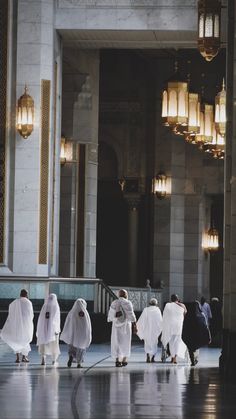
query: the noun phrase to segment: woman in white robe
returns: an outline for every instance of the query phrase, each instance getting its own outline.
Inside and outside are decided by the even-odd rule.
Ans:
[[[56,294],[51,293],[48,297],[40,311],[39,318],[38,318],[36,335],[37,339],[38,350],[42,357],[41,365],[45,365],[46,361],[46,355],[51,355],[53,365],[56,362],[60,353],[59,344],[60,322],[60,308],[58,303]]]
[[[33,307],[31,302],[28,298],[28,290],[22,289],[20,294],[20,298],[13,301],[9,306],[9,311],[7,319],[2,329],[1,334],[1,339],[11,347],[16,354],[16,363],[20,363],[20,354],[22,354],[22,362],[29,362],[28,358],[28,354],[31,349],[30,344],[33,338]]]
[[[71,367],[74,358],[77,362],[77,367],[80,368],[84,360],[84,356],[88,347],[89,347],[92,339],[92,333],[91,322],[89,314],[87,310],[87,304],[85,300],[79,297],[75,302],[72,308],[68,314],[61,334],[60,339],[68,344],[68,351],[69,359],[67,365],[69,367]]]
[[[131,301],[128,300],[128,295],[126,290],[120,290],[118,299],[113,301],[110,307],[108,314],[108,322],[112,322],[111,343],[111,356],[116,359],[115,365],[118,367],[127,366],[127,358],[130,357],[131,348],[132,326],[133,323],[134,333],[137,331],[136,326],[136,318]]]
[[[165,350],[169,343],[169,349],[171,357],[171,362],[177,365],[177,356],[183,359],[186,359],[187,353],[187,348],[185,344],[182,339],[182,332],[183,326],[184,316],[187,311],[184,304],[180,303],[177,295],[173,294],[171,297],[171,302],[166,304],[163,313],[163,319],[162,336],[161,340]]]
[[[155,362],[155,356],[157,352],[158,344],[158,338],[162,330],[162,315],[160,309],[159,309],[157,300],[153,297],[150,302],[148,307],[145,307],[137,322],[137,334],[141,340],[144,340],[144,350],[146,354],[146,362],[150,363],[151,362]]]

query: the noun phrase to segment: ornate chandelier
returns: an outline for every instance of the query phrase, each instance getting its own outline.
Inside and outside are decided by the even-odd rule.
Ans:
[[[189,142],[193,142],[195,137],[200,131],[200,101],[199,94],[195,93],[190,93],[189,91],[188,100],[188,124],[186,128],[184,126],[184,130],[183,132],[185,136],[185,139]]]
[[[224,80],[223,78],[222,89],[216,96],[215,101],[215,127],[216,131],[221,137],[225,137],[226,129],[226,92],[225,87]]]
[[[153,192],[159,199],[164,199],[166,196],[168,192],[167,177],[164,173],[160,172],[153,178],[152,186]]]
[[[32,132],[34,127],[33,123],[34,117],[34,101],[30,95],[28,93],[28,89],[26,85],[25,86],[25,90],[23,95],[18,99],[17,114],[17,119],[16,126],[17,130],[21,136],[25,139],[26,139],[30,136]]]
[[[211,61],[218,53],[220,49],[220,33],[221,5],[221,1],[217,0],[199,0],[198,3],[198,48],[201,54],[207,61]]]
[[[182,78],[178,71],[177,61],[175,64],[175,73],[172,78],[168,80],[167,84],[167,88],[163,91],[162,100],[162,115],[163,121],[165,126],[170,126],[177,134],[178,126],[187,126],[188,120],[188,82]]]
[[[203,239],[202,246],[205,251],[209,251],[211,254],[219,249],[219,235],[218,230],[217,230],[213,227],[212,227],[204,234]]]

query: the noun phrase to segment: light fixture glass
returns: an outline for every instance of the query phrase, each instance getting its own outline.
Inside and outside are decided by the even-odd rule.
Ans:
[[[66,145],[66,141],[65,137],[61,137],[60,150],[60,161],[61,165],[64,165],[66,162],[66,150],[65,152]]]
[[[224,137],[226,132],[226,92],[225,88],[224,79],[222,85],[222,90],[216,95],[215,102],[215,128],[217,133],[222,137]]]
[[[161,199],[165,198],[168,193],[168,186],[167,177],[164,173],[160,172],[153,178],[152,185],[152,190],[155,195],[160,199]]]
[[[167,84],[167,88],[163,91],[162,100],[162,115],[163,121],[165,126],[169,126],[174,129],[179,126],[186,126],[188,122],[188,82],[184,80],[179,73],[177,63],[175,63],[175,73],[172,78],[168,80]]]
[[[211,61],[218,53],[220,49],[220,33],[221,5],[221,1],[217,0],[199,0],[198,3],[198,48],[201,54],[207,61]]]
[[[195,143],[202,149],[204,144],[212,142],[213,136],[213,105],[205,104],[203,104],[200,114],[200,130],[198,134],[196,134],[195,139]]]
[[[218,230],[212,227],[205,233],[204,232],[202,246],[204,250],[209,252],[212,253],[218,250],[219,248],[219,235]]]
[[[16,126],[17,130],[21,136],[25,139],[27,139],[31,134],[33,130],[34,126],[34,101],[30,95],[28,93],[28,89],[26,85],[25,86],[25,90],[23,95],[18,99],[17,110],[17,119]]]
[[[194,139],[195,135],[199,133],[200,131],[200,101],[199,94],[190,92],[188,96],[188,124],[186,128],[185,127],[183,133],[184,131],[185,138],[188,142],[192,142]]]
[[[213,123],[213,131],[212,129],[213,134],[212,141],[204,144],[203,147],[204,151],[212,154],[212,156],[216,159],[224,159],[225,149],[225,138],[219,135],[216,131],[215,127],[215,123]]]
[[[69,140],[68,140],[63,136],[61,137],[60,152],[60,161],[61,165],[64,165],[66,163],[74,163],[78,160],[74,160],[73,157],[73,142]]]

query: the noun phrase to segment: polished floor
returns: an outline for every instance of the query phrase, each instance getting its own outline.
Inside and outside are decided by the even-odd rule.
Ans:
[[[160,362],[160,351],[155,364],[146,364],[142,346],[134,343],[131,357],[127,367],[115,368],[109,353],[109,344],[92,345],[86,355],[84,367],[78,370],[74,364],[70,369],[66,366],[67,360],[66,345],[61,345],[61,354],[58,365],[53,366],[49,363],[44,367],[39,365],[40,360],[34,345],[30,357],[30,364],[26,365],[22,364],[18,365],[14,363],[14,354],[9,353],[5,345],[0,344],[0,419],[40,419],[45,418],[108,419],[150,418],[221,419],[232,419],[236,417],[236,386],[220,384],[218,369],[218,361],[220,350],[204,348],[200,350],[199,363],[194,367],[181,363],[174,365],[167,362],[164,364]]]

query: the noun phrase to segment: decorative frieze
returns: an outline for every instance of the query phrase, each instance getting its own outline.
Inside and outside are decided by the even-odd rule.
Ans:
[[[186,6],[196,8],[196,0],[182,0],[178,1],[170,0],[158,0],[160,1],[152,0],[58,0],[57,8],[80,8],[78,7],[86,8],[99,8],[103,7],[108,8],[128,8],[132,7],[139,8],[145,8],[149,7],[153,8],[168,7],[175,7],[185,8]]]

